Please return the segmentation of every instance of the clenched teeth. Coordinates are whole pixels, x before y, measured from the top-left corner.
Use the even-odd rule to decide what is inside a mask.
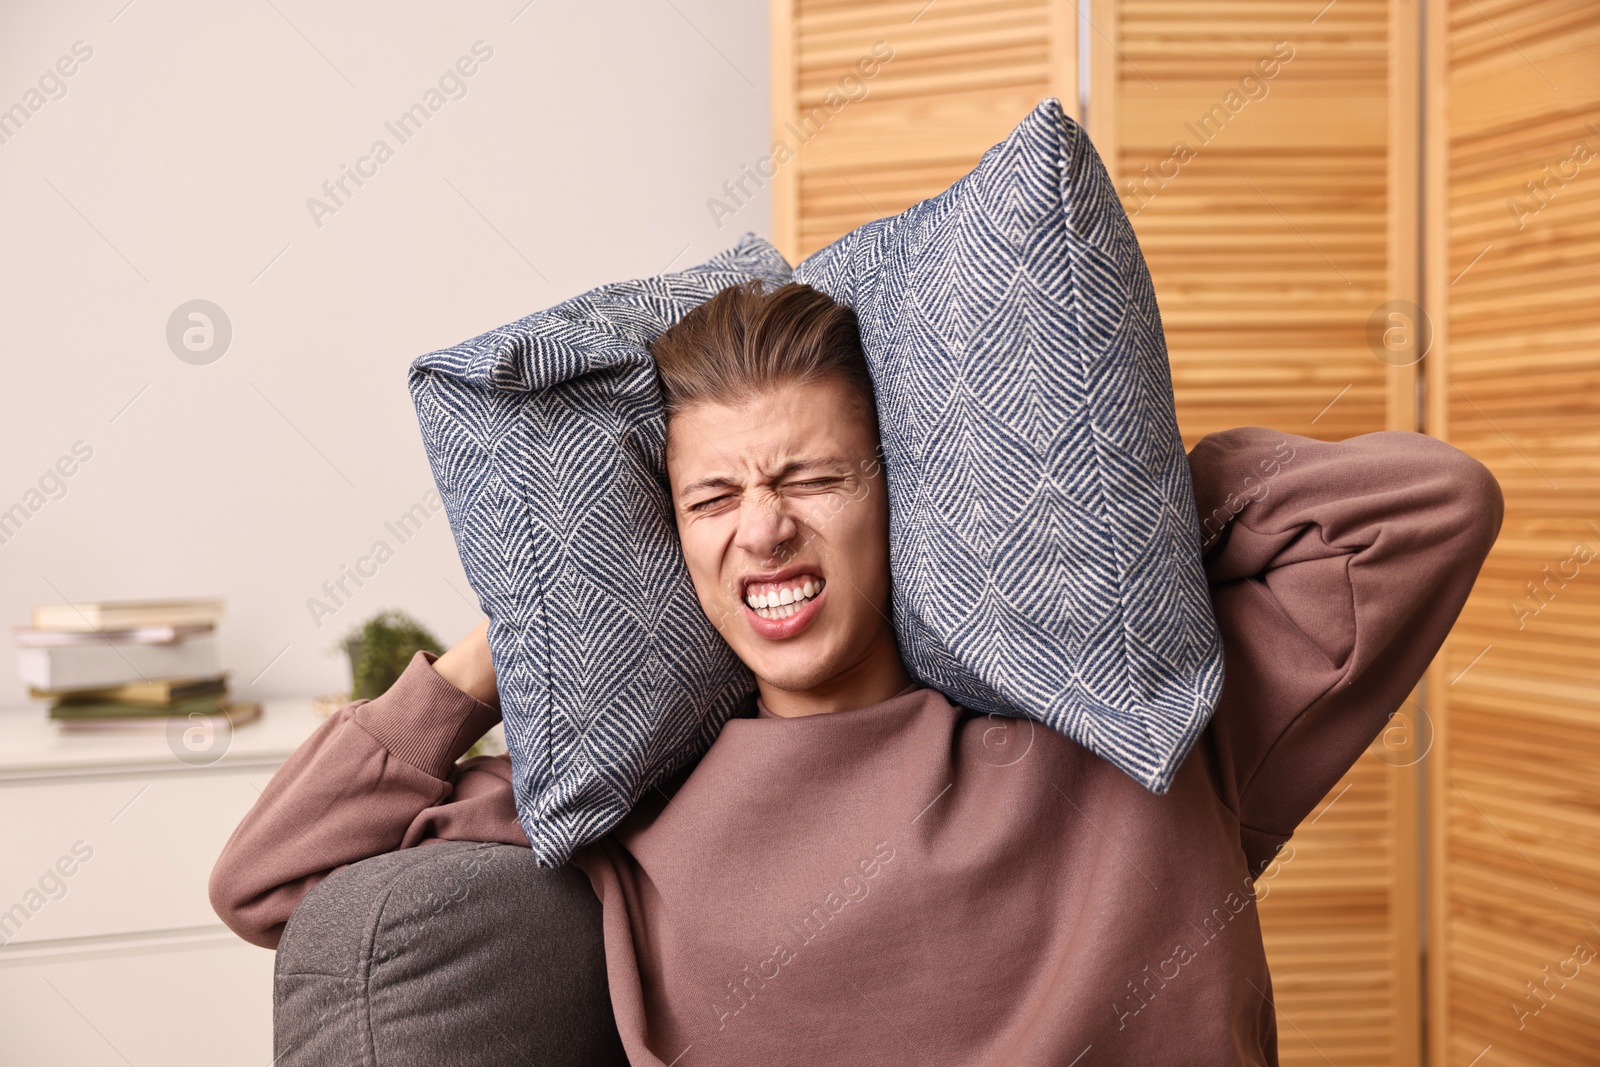
[[[752,591],[746,595],[745,602],[756,614],[769,619],[781,619],[794,614],[808,601],[821,592],[824,586],[824,579],[808,575],[804,579],[774,587],[769,585],[758,592]]]

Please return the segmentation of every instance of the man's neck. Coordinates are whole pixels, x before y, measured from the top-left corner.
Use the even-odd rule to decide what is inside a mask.
[[[892,637],[854,665],[820,685],[804,691],[784,690],[758,678],[758,690],[762,701],[771,713],[780,717],[801,717],[855,709],[886,701],[914,682],[906,670]]]

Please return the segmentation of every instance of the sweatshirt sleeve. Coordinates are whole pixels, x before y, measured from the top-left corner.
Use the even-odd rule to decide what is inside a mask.
[[[454,687],[433,669],[434,655],[419,650],[391,688],[374,700],[349,703],[329,717],[280,767],[224,847],[209,880],[211,906],[227,926],[251,943],[274,949],[293,908],[318,881],[344,865],[436,837],[501,840],[526,845],[512,806],[509,770],[493,766],[505,761],[482,758],[455,768],[458,758],[500,719],[497,710]]]
[[[1258,427],[1244,427],[1207,435],[1189,453],[1207,574],[1223,646],[1225,683],[1208,732],[1214,782],[1224,802],[1237,814],[1252,875],[1260,872],[1293,831],[1355,762],[1403,703],[1446,638],[1500,529],[1504,502],[1498,483],[1484,464],[1443,441],[1411,431],[1384,431],[1328,442]]]

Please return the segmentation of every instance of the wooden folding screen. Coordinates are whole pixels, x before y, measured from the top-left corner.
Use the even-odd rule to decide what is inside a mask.
[[[1504,528],[1468,606],[1428,679],[1438,728],[1428,767],[1431,817],[1430,1062],[1434,1067],[1600,1064],[1600,325],[1600,6],[1588,0],[1429,0],[1430,104],[1427,293],[1437,329],[1427,375],[1429,429],[1489,464],[1507,497]]]

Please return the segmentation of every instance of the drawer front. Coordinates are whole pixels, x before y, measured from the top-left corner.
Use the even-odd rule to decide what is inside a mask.
[[[210,872],[224,844],[272,776],[269,768],[234,771],[203,769],[160,775],[88,777],[0,784],[0,826],[5,826],[5,846],[0,851],[0,943],[16,946],[47,940],[108,936],[218,924],[206,893]]]
[[[274,954],[234,938],[201,946],[130,953],[99,953],[90,958],[63,957],[0,966],[0,1001],[4,1023],[0,1028],[0,1065],[73,1065],[77,1067],[127,1067],[132,1064],[172,1067],[212,1067],[219,1064],[267,1065],[272,1062],[272,987]]]

